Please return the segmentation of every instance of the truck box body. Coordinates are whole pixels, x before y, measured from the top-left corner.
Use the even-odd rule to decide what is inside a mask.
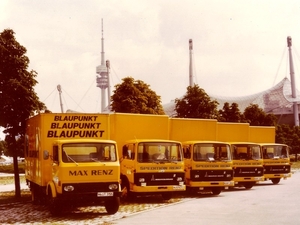
[[[276,131],[274,126],[249,126],[249,140],[250,142],[263,143],[275,143],[275,135]]]
[[[196,140],[202,141],[205,140],[215,141],[217,137],[216,135],[217,133],[217,120],[211,119],[199,119],[179,118],[170,118],[170,139],[182,141],[181,142],[185,141]]]
[[[249,141],[249,124],[247,123],[234,123],[222,122],[218,122],[217,125],[217,139],[218,141],[233,142],[245,141]]]

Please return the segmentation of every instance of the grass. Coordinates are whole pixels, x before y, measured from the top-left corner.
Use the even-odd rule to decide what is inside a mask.
[[[2,173],[6,173],[13,174],[14,172],[13,164],[9,165],[0,165],[0,172]],[[19,172],[20,173],[24,173],[25,171],[25,163],[23,162],[18,164]]]
[[[13,203],[22,202],[26,202],[31,200],[31,192],[27,189],[25,190],[21,190],[21,197],[19,198],[18,199],[15,195],[15,191],[9,191],[1,192],[0,190],[0,205],[3,204]],[[3,185],[14,184],[14,176],[10,175],[8,176],[0,176],[0,185]],[[20,181],[21,183],[25,183],[25,178],[24,176],[20,176]]]
[[[300,161],[296,161],[298,162],[292,162],[292,169],[300,169]]]

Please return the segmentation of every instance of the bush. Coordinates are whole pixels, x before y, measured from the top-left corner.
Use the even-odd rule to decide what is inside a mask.
[[[1,165],[0,168],[0,172],[3,173],[12,173],[12,174],[14,173],[14,169],[13,164],[9,164],[11,165]],[[25,164],[26,163],[22,162],[18,164],[19,169],[19,173],[25,173]]]
[[[300,156],[298,153],[297,156],[297,161],[296,159],[296,155],[295,154],[291,154],[290,157],[290,161],[293,162],[300,161]]]

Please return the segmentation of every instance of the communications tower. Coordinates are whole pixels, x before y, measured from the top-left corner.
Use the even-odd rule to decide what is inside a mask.
[[[105,89],[108,89],[108,111],[110,107],[110,89],[109,74],[109,70],[110,64],[108,60],[105,62],[104,46],[103,29],[103,18],[102,20],[102,29],[101,48],[101,65],[97,66],[96,69],[96,73],[97,73],[96,77],[97,87],[99,87],[101,90],[101,112],[104,112],[106,105],[106,100]]]

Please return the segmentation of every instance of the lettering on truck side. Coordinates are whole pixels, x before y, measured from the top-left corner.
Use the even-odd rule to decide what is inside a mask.
[[[84,115],[86,116],[56,116],[54,117],[54,121],[96,121],[96,120],[98,116],[88,116]]]
[[[89,172],[91,172],[90,174],[91,176],[106,175],[113,175],[113,170],[92,170]],[[76,171],[69,171],[69,176],[89,176],[89,174],[87,170],[80,170]]]
[[[101,126],[101,125],[103,123],[97,122],[98,116],[90,116],[84,115],[82,116],[54,116],[54,120],[50,125],[49,129],[47,133],[47,138],[100,138],[104,136],[104,130],[100,130]]]
[[[167,169],[172,170],[181,170],[182,168],[181,166],[177,166],[165,167],[153,167],[149,166],[151,167],[140,167],[140,170],[169,170]]]
[[[48,131],[47,133],[47,137],[50,138],[69,138],[84,137],[95,138],[102,137],[104,132],[104,130],[100,130],[96,131],[92,130],[93,131],[80,131],[76,130],[72,131],[66,130],[68,131],[60,131],[62,132],[54,131]]]

